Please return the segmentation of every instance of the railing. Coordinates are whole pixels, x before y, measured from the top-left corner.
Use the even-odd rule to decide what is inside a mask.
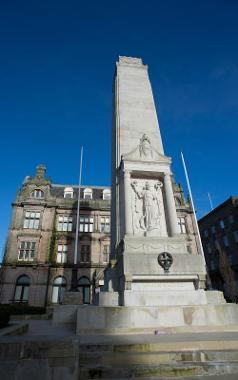
[[[14,304],[28,304],[28,300],[16,300],[12,299],[14,300],[9,300],[9,303]]]

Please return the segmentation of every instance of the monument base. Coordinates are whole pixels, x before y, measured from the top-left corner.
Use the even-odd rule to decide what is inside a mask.
[[[121,307],[95,306],[85,305],[77,307],[76,322],[76,335],[102,334],[109,335],[113,334],[134,333],[142,334],[149,331],[154,334],[157,331],[167,331],[172,328],[187,332],[191,331],[195,332],[202,331],[220,331],[232,329],[232,325],[237,327],[237,317],[238,307],[234,304],[223,304],[219,305],[180,306],[140,307]]]
[[[125,236],[119,246],[117,253],[117,260],[105,271],[104,276],[105,284],[99,294],[98,305],[139,306],[149,306],[172,305],[174,300],[176,305],[203,304],[207,304],[206,297],[204,291],[206,280],[206,272],[202,256],[198,254],[190,254],[186,252],[184,236],[160,238],[150,238],[149,241],[144,237],[139,237]],[[159,256],[168,251],[172,261],[167,269],[159,262]],[[118,296],[114,295],[113,292],[118,293]],[[111,295],[105,295],[108,291]]]
[[[160,306],[153,306],[149,305],[141,306],[105,306],[70,304],[61,305],[55,308],[53,315],[53,324],[70,324],[75,325],[77,335],[106,334],[104,335],[119,334],[141,334],[146,333],[153,334],[157,331],[164,332],[182,332],[219,331],[238,331],[237,321],[238,307],[236,304],[228,304],[224,301],[223,294],[217,291],[205,291],[200,289],[196,291],[191,291],[191,300],[188,296],[188,291],[181,302],[178,292],[172,299],[172,294],[163,297],[159,299]],[[111,292],[105,292],[106,302],[117,302],[118,294]],[[125,303],[132,303],[132,299],[137,296],[135,291],[132,296],[129,292],[125,294]],[[158,298],[155,300],[152,294],[151,303],[157,302]],[[199,303],[195,304],[194,293]],[[180,302],[184,304],[175,304]]]
[[[120,294],[113,292],[103,292],[99,294],[99,306],[118,306],[118,299],[122,300],[123,306],[157,306],[155,307],[164,306],[190,306],[214,304],[225,304],[226,302],[224,298],[222,293],[218,291],[206,291],[202,289],[194,290],[166,290],[159,292],[155,289],[151,290],[126,290]]]

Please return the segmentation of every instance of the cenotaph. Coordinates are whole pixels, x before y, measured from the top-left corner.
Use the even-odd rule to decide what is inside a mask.
[[[124,57],[120,57],[117,64],[114,88],[114,102],[112,188],[112,259],[116,259],[116,268],[110,272],[107,282],[109,291],[114,290],[118,295],[112,293],[110,303],[127,306],[152,306],[207,303],[206,295],[204,291],[206,272],[204,260],[202,254],[191,254],[187,252],[185,237],[179,232],[176,209],[171,179],[171,159],[165,156],[151,87],[148,75],[147,66],[143,64],[141,59]],[[102,293],[100,295],[100,304],[107,304],[110,293]]]
[[[98,296],[98,305],[84,305],[66,309],[58,309],[55,320],[59,322],[70,316],[72,322],[72,312],[77,313],[77,334],[112,333],[120,331],[142,331],[142,329],[162,329],[173,328],[194,329],[225,326],[237,324],[237,305],[226,303],[221,292],[205,290],[206,278],[206,266],[202,252],[188,253],[185,238],[179,231],[171,177],[171,159],[164,152],[147,66],[139,58],[119,57],[116,68],[114,87],[113,127],[112,140],[112,199],[111,222],[111,254],[109,267],[105,272],[105,283]]]

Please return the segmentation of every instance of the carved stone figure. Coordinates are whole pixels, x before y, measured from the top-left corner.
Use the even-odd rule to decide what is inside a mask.
[[[138,186],[137,180],[132,182],[132,187],[135,193],[135,197],[134,210],[137,215],[135,219],[136,228],[141,228],[142,230],[149,231],[160,228],[160,218],[161,212],[160,207],[159,192],[163,184],[159,181],[153,184],[148,181],[147,180],[142,188]],[[139,200],[143,201],[141,209]]]
[[[140,140],[139,149],[141,159],[142,158],[153,158],[153,152],[151,144],[151,142],[148,136],[144,134]]]

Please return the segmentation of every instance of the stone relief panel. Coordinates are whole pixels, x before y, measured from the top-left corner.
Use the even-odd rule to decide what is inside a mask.
[[[163,185],[159,180],[154,180],[132,179],[131,183],[132,191],[132,217],[133,231],[134,235],[147,236],[167,236],[166,229],[164,209],[162,193],[161,189]]]

